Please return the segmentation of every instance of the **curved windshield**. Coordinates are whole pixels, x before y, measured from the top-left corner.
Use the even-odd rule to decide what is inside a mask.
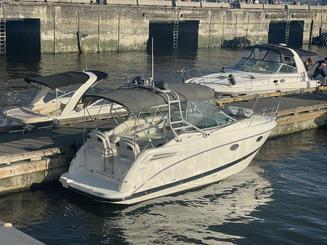
[[[272,73],[277,73],[281,65],[280,63],[270,62],[268,61],[256,60],[244,58],[243,57],[240,61],[235,64],[232,68],[236,69],[237,70],[248,72],[261,73],[271,74]]]
[[[228,116],[223,112],[219,110],[219,108],[215,105],[206,101],[189,101],[186,106],[185,111],[185,120],[200,129],[204,129],[209,128],[220,126],[224,126],[233,122],[235,120]]]
[[[255,49],[248,50],[240,60],[232,67],[233,69],[247,72],[262,73],[266,74],[279,73],[294,73],[297,71],[295,66],[295,62],[293,57],[288,57],[281,54],[273,50],[268,49],[254,48]]]

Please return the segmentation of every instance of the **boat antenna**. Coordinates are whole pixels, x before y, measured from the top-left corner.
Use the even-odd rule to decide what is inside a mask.
[[[151,67],[152,71],[151,72],[151,76],[150,81],[152,86],[154,87],[154,49],[153,36],[151,39]]]
[[[88,69],[87,66],[87,62],[85,65],[85,71],[89,70]]]

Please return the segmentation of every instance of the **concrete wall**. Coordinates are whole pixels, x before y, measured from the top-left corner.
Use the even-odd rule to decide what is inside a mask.
[[[289,9],[287,13],[285,8],[275,9],[270,9],[260,5],[250,8],[244,6],[240,9],[228,9],[221,6],[209,7],[194,7],[186,6],[173,8],[169,6],[148,6],[110,5],[50,3],[13,2],[4,4],[4,11],[0,11],[0,18],[14,19],[19,18],[39,18],[41,22],[41,52],[46,53],[78,52],[77,32],[79,32],[82,52],[89,52],[120,51],[127,50],[144,50],[146,46],[150,21],[170,21],[199,20],[199,47],[220,47],[223,40],[239,36],[245,36],[255,43],[268,42],[268,29],[270,21],[277,21],[286,20],[287,14],[291,20],[304,20],[304,43],[308,42],[311,19],[315,21],[313,35],[317,35],[321,26],[322,31],[327,31],[327,8],[318,9],[307,6],[297,9]]]

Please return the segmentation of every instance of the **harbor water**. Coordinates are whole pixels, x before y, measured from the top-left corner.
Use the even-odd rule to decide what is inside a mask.
[[[249,167],[240,173],[218,183],[192,191],[176,195],[164,197],[125,207],[98,203],[64,189],[57,183],[28,191],[0,197],[0,220],[13,223],[15,227],[47,244],[225,244],[327,244],[327,129],[317,129],[268,140]],[[151,57],[143,52],[123,52],[119,53],[77,55],[73,54],[55,55],[43,55],[36,58],[0,57],[0,84],[1,94],[0,107],[25,104],[31,99],[35,89],[23,83],[22,78],[26,76],[50,74],[69,70],[98,69],[109,73],[109,80],[103,87],[116,87],[127,79],[140,74],[151,75]],[[227,66],[237,60],[242,52],[217,49],[210,50],[204,49],[192,54],[183,54],[155,55],[155,79],[176,82],[182,81],[178,70],[184,68],[195,68],[205,73],[220,70],[222,66]],[[319,49],[321,56],[327,56],[327,49]]]

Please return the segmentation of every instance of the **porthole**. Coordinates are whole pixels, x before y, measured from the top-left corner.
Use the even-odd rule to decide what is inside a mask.
[[[234,151],[238,149],[239,147],[239,145],[237,144],[235,144],[231,146],[230,149],[232,151]]]
[[[260,142],[263,138],[263,136],[261,136],[257,138],[256,141],[256,142]]]

